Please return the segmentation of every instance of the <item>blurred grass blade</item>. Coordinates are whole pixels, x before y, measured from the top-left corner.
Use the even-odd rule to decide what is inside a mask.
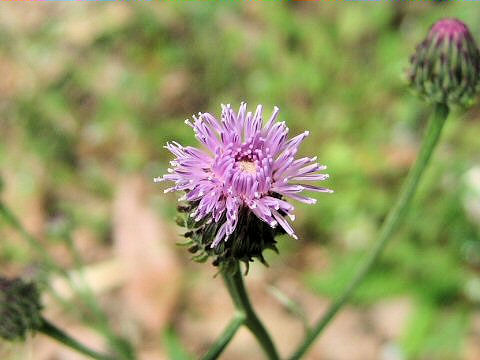
[[[166,351],[169,359],[174,360],[191,360],[193,359],[188,353],[181,343],[179,338],[177,334],[174,330],[170,328],[164,332],[163,340]]]
[[[300,319],[304,327],[304,330],[307,331],[309,330],[308,320],[306,316],[305,311],[301,305],[289,297],[283,292],[279,289],[273,286],[268,287],[268,291],[287,311]]]

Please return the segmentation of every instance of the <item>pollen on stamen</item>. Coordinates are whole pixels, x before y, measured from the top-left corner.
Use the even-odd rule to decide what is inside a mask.
[[[239,166],[241,170],[249,174],[256,174],[257,170],[257,168],[254,162],[245,161],[241,161],[239,162],[238,163],[238,167]]]

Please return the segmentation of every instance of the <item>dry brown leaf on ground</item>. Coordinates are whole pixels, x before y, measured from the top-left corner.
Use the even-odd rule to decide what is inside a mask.
[[[138,323],[140,330],[145,330],[157,336],[167,325],[177,302],[181,286],[181,268],[173,250],[175,240],[167,227],[148,205],[146,180],[138,177],[123,179],[117,190],[113,210],[113,232],[115,252],[124,269],[126,281],[123,291],[124,308],[128,310],[128,316]]]
[[[465,344],[464,357],[465,360],[476,360],[480,359],[480,312],[477,312],[472,319],[471,326],[471,330],[469,335],[466,340]]]
[[[373,305],[370,311],[370,320],[376,331],[384,338],[393,340],[400,339],[404,332],[410,315],[412,311],[412,302],[410,298],[406,297],[399,297],[397,298],[382,300]]]

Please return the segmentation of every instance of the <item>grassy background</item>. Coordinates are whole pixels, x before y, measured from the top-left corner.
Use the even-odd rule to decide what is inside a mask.
[[[309,129],[311,134],[300,151],[305,155],[315,155],[330,168],[328,186],[337,191],[332,196],[319,195],[317,206],[297,206],[296,228],[302,241],[281,240],[282,258],[296,257],[305,286],[322,296],[333,297],[340,293],[370,245],[415,156],[430,109],[408,92],[403,77],[411,52],[426,33],[431,23],[442,17],[458,17],[469,25],[475,37],[480,40],[480,9],[475,3],[451,2],[320,3],[292,2],[181,2],[143,4],[47,5],[30,7],[4,6],[0,12],[0,174],[5,182],[2,196],[32,229],[40,222],[37,233],[55,246],[58,217],[71,229],[86,228],[94,234],[96,251],[85,255],[85,262],[94,262],[98,253],[108,252],[112,241],[111,205],[119,178],[137,173],[148,180],[165,172],[169,154],[161,147],[171,139],[186,144],[195,144],[191,130],[182,120],[201,110],[219,114],[221,103],[237,104],[245,100],[252,107],[261,102],[268,113],[276,104],[293,134]],[[402,229],[354,299],[357,306],[367,307],[385,298],[407,295],[414,300],[414,311],[399,342],[405,358],[450,359],[462,358],[464,341],[480,303],[480,209],[479,106],[463,114],[454,114],[448,122],[444,137]],[[28,267],[34,257],[0,221],[0,263],[7,273],[16,274]],[[174,195],[166,202],[159,186],[151,195],[151,202],[159,215],[170,219],[174,212]],[[314,259],[295,255],[312,245],[326,250],[328,262],[320,273]],[[278,257],[268,256],[274,265]]]

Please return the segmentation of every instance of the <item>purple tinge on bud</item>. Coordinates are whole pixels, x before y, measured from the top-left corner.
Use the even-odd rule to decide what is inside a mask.
[[[437,21],[431,28],[426,39],[416,47],[416,51],[411,58],[411,66],[408,73],[410,84],[418,93],[429,101],[435,103],[442,103],[450,106],[455,105],[466,106],[471,104],[479,88],[480,78],[480,54],[477,46],[467,26],[459,20],[447,18]]]
[[[432,26],[429,33],[429,37],[432,38],[437,35],[440,38],[451,38],[455,40],[455,41],[459,41],[463,38],[471,37],[468,27],[462,22],[456,19],[451,18],[447,18],[438,21]]]

